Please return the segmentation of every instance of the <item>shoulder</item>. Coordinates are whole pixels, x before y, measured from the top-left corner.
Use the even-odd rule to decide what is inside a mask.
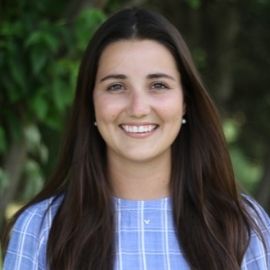
[[[269,269],[270,265],[270,220],[269,216],[259,203],[255,200],[249,196],[243,194],[243,200],[246,206],[246,208],[251,218],[253,223],[255,224],[257,228],[251,228],[250,239],[249,244],[244,257],[243,264],[243,269],[250,269],[254,270],[259,269]]]
[[[18,269],[22,270],[25,269],[29,270],[36,269],[41,269],[40,264],[45,262],[46,254],[46,245],[50,228],[54,217],[63,199],[63,195],[58,197],[52,197],[34,204],[25,209],[18,217],[12,229],[8,248],[5,255],[4,266],[4,270]]]
[[[260,204],[254,199],[251,196],[243,194],[242,197],[243,200],[246,208],[251,217],[255,223],[259,228],[264,228],[269,231],[270,231],[270,218],[269,216]]]
[[[20,215],[16,221],[12,231],[26,232],[30,231],[32,232],[36,232],[36,235],[33,235],[33,237],[40,237],[43,231],[48,229],[51,225],[53,219],[62,201],[62,196],[58,197],[51,197],[47,199],[34,204],[27,208]]]

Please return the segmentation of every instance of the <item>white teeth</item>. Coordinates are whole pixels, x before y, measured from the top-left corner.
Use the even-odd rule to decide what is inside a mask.
[[[131,125],[121,125],[121,126],[126,132],[131,133],[145,133],[153,131],[156,127],[156,125],[143,125],[139,126]]]

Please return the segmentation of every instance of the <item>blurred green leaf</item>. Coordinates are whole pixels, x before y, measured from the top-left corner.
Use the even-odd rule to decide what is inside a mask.
[[[21,98],[26,91],[26,85],[27,79],[26,81],[25,71],[23,67],[21,62],[19,60],[21,59],[17,59],[17,61],[15,61],[15,59],[11,58],[10,58],[8,62],[9,70],[13,80],[16,82],[17,86],[17,95],[14,95],[13,98],[13,102],[14,102]]]
[[[241,150],[236,147],[235,147],[230,150],[232,161],[234,168],[237,180],[249,191],[252,192],[252,191],[260,179],[262,175],[262,167],[258,164],[252,162],[252,161],[248,160],[246,156],[241,152]]]
[[[58,48],[59,44],[59,37],[57,36],[53,33],[51,33],[47,30],[40,30],[34,32],[29,36],[25,42],[25,47],[29,47],[42,46],[47,48],[49,52],[50,51],[55,53]]]
[[[59,44],[59,37],[55,36],[55,35],[50,33],[46,33],[44,36],[44,40],[46,43],[48,49],[53,52],[56,52],[58,48]]]
[[[52,112],[50,112],[44,121],[44,124],[48,126],[50,128],[54,130],[61,130],[63,124],[62,119],[59,119],[59,113],[57,113],[54,111]]]
[[[30,58],[31,58],[31,62],[33,69],[33,74],[36,75],[41,75],[39,74],[42,69],[45,65],[48,57],[46,53],[44,53],[44,50],[38,47],[37,48],[33,48],[31,51]]]
[[[30,35],[26,40],[24,45],[26,46],[24,47],[29,47],[35,45],[40,45],[38,44],[42,43],[43,37],[43,33],[39,31],[36,31],[31,34]]]
[[[14,22],[6,21],[1,22],[0,33],[2,35],[9,37],[18,36],[22,34],[23,32],[23,24],[20,20]]]
[[[87,44],[89,40],[89,36],[91,36],[96,29],[98,25],[104,21],[106,17],[105,17],[104,13],[97,9],[90,8],[88,9],[82,10],[75,22],[75,28],[78,30],[75,33],[79,50],[83,51],[86,47]]]
[[[41,135],[39,130],[37,126],[33,124],[26,126],[24,129],[25,138],[28,145],[28,149],[32,149],[36,146],[40,144],[41,140]]]
[[[190,7],[194,9],[198,9],[201,5],[201,0],[187,0],[188,3]]]
[[[38,91],[38,93],[30,100],[29,105],[31,109],[33,114],[37,117],[38,120],[44,120],[48,112],[49,108],[48,109],[49,105],[48,102],[46,99],[45,95],[40,91]]]
[[[55,80],[54,82],[53,89],[53,93],[52,91],[53,96],[53,100],[56,107],[59,111],[63,111],[64,110],[66,106],[66,102],[67,100],[65,96],[68,95],[68,90],[64,82],[60,80]]]
[[[236,141],[239,134],[239,124],[235,121],[231,119],[226,119],[223,123],[223,128],[226,139],[228,143],[232,143]]]

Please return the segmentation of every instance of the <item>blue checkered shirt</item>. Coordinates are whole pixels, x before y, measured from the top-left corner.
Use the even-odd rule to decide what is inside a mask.
[[[116,249],[115,270],[186,270],[190,269],[187,262],[184,257],[178,242],[173,225],[172,214],[171,200],[167,198],[145,201],[126,200],[115,198],[115,206],[117,226],[116,227]],[[4,261],[4,270],[43,270],[48,269],[46,266],[46,247],[50,228],[55,214],[61,202],[62,198],[57,199],[51,204],[52,198],[29,207],[18,219],[12,231],[11,237],[6,255]],[[263,222],[256,220],[261,229],[267,244],[267,252],[265,249],[259,237],[253,231],[250,242],[242,263],[241,270],[270,270],[270,219],[264,211],[257,203],[252,200],[253,205],[259,214]]]

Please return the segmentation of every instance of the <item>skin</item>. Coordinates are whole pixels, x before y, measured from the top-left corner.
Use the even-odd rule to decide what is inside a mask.
[[[155,41],[149,40],[121,40],[108,45],[103,52],[99,62],[93,95],[97,127],[107,146],[108,169],[115,195],[122,198],[131,199],[152,199],[168,195],[171,163],[171,146],[181,128],[181,121],[185,111],[185,107],[180,75],[173,57],[167,48]]]

